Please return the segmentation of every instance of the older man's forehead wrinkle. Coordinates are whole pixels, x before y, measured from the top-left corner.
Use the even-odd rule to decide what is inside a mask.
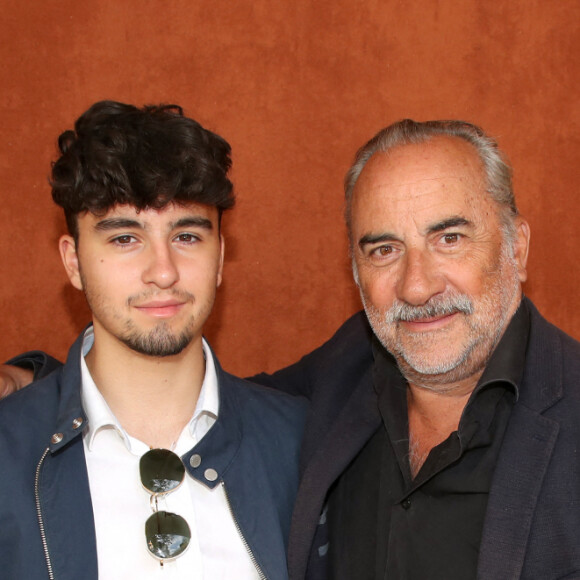
[[[365,184],[355,191],[355,206],[358,200],[365,204],[364,199],[383,198],[394,203],[400,203],[399,211],[405,211],[409,203],[415,200],[419,200],[427,196],[438,194],[447,190],[451,191],[455,189],[464,191],[466,196],[475,195],[481,191],[481,185],[473,180],[451,175],[441,175],[434,177],[412,180],[397,180],[392,181],[386,178],[377,178],[370,183]],[[439,202],[442,200],[433,200]]]
[[[442,173],[428,177],[424,177],[419,179],[405,180],[401,180],[390,187],[412,187],[421,184],[425,183],[438,182],[450,180],[457,181],[463,183],[470,180],[462,176],[459,176],[454,173],[441,172]]]

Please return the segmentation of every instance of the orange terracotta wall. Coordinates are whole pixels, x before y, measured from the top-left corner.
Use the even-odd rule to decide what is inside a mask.
[[[357,148],[380,128],[399,118],[462,118],[479,124],[498,139],[513,163],[520,208],[532,225],[533,239],[526,292],[550,319],[580,339],[578,244],[580,141],[580,36],[580,3],[576,0],[552,2],[459,0],[387,1],[157,0],[24,2],[4,2],[0,24],[0,169],[1,359],[30,348],[42,348],[60,357],[90,317],[82,297],[68,286],[56,249],[56,239],[65,230],[58,210],[52,205],[47,180],[57,135],[94,101],[108,98],[134,103],[176,102],[204,125],[226,137],[233,145],[238,207],[226,217],[227,255],[226,278],[207,332],[226,369],[243,374],[285,365],[324,340],[346,317],[361,307],[350,276],[342,213],[342,178]]]

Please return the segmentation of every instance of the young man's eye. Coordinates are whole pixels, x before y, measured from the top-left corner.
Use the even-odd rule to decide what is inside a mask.
[[[196,242],[200,239],[199,238],[193,234],[189,233],[183,233],[181,234],[177,235],[176,240],[183,243],[192,243]]]
[[[128,245],[135,241],[134,237],[130,235],[122,235],[117,237],[112,240],[114,244],[121,246]]]

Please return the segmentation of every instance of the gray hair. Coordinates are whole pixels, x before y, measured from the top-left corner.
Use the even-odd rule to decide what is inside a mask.
[[[384,128],[362,147],[358,151],[353,164],[347,173],[344,182],[346,202],[345,216],[350,236],[352,199],[355,185],[365,165],[375,153],[384,153],[398,146],[423,143],[439,136],[455,137],[465,140],[474,147],[482,163],[486,179],[486,190],[500,207],[500,211],[505,237],[512,243],[515,233],[513,219],[518,213],[512,186],[512,170],[504,153],[499,149],[496,141],[485,134],[483,130],[474,124],[458,120],[438,120],[423,122],[417,122],[410,119],[404,119]]]

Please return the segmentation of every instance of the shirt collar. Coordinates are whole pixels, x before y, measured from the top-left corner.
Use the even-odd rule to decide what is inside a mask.
[[[519,385],[523,376],[530,325],[530,316],[526,301],[522,300],[490,358],[475,390],[480,390],[492,383],[501,381],[512,386],[516,401],[519,395]]]
[[[90,452],[95,438],[101,432],[112,429],[120,436],[129,452],[135,452],[134,439],[130,437],[114,415],[95,383],[86,364],[85,357],[93,346],[94,340],[94,331],[91,325],[85,332],[81,352],[81,395],[83,407],[88,419],[88,426],[84,434],[86,446]],[[200,440],[205,434],[218,417],[219,403],[218,382],[214,358],[208,343],[203,338],[202,343],[205,361],[205,374],[194,413],[188,425],[188,431],[193,442]],[[203,416],[207,421],[199,421]]]

